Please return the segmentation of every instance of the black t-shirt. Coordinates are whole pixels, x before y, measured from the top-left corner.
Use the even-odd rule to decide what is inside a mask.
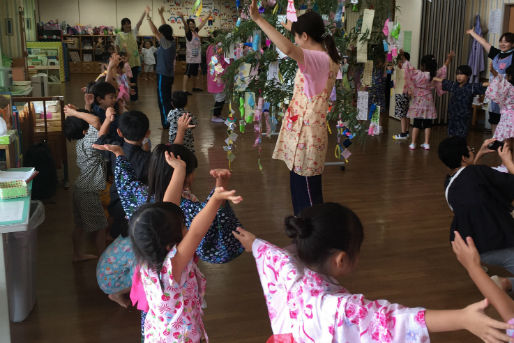
[[[494,59],[498,54],[500,59],[501,59],[505,58],[514,53],[514,49],[512,49],[506,52],[503,52],[497,48],[491,46],[488,56],[488,58],[493,59]]]
[[[192,34],[191,30],[187,30],[186,35],[187,40],[190,41],[191,41],[193,37]],[[199,32],[198,28],[195,28],[195,32],[197,33]]]

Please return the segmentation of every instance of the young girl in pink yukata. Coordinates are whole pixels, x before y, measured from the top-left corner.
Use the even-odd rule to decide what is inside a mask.
[[[336,279],[353,271],[356,266],[363,237],[363,229],[360,220],[350,209],[335,203],[325,203],[305,209],[296,217],[286,217],[284,229],[295,245],[282,249],[256,237],[248,231],[238,228],[234,236],[239,239],[247,251],[253,252],[264,293],[274,336],[268,342],[289,342],[293,343],[316,342],[349,343],[368,342],[401,343],[430,342],[429,332],[439,332],[465,329],[488,342],[507,342],[509,337],[497,330],[506,330],[510,325],[489,318],[482,311],[487,305],[485,300],[458,310],[427,310],[423,308],[408,308],[382,300],[369,301],[361,294],[352,294],[337,283]]]
[[[197,265],[198,259],[195,252],[212,223],[220,206],[227,200],[237,203],[243,200],[240,196],[236,196],[234,191],[226,191],[221,187],[217,187],[207,204],[194,218],[188,231],[186,231],[184,214],[179,206],[186,174],[186,165],[180,158],[176,159],[172,155],[167,157],[173,164],[174,172],[164,199],[172,201],[142,205],[132,217],[129,226],[129,234],[137,261],[140,266],[139,271],[149,308],[144,325],[145,330],[144,343],[160,342],[173,342],[196,343],[208,339],[203,322],[202,302],[205,291],[205,279]]]
[[[412,137],[412,141],[408,149],[415,150],[420,130],[424,130],[425,137],[424,142],[421,146],[424,150],[429,150],[430,146],[429,141],[433,120],[437,118],[437,114],[432,93],[435,87],[439,96],[443,94],[441,83],[436,83],[432,78],[437,77],[442,79],[446,78],[447,68],[455,54],[452,50],[448,56],[443,66],[437,71],[437,61],[433,55],[426,55],[421,60],[421,70],[414,69],[409,61],[405,61],[402,66],[405,71],[405,81],[412,93],[412,100],[406,117],[414,119]]]
[[[486,92],[486,97],[498,104],[500,107],[500,111],[501,115],[500,120],[494,132],[494,138],[499,141],[505,141],[514,138],[514,66],[512,65],[507,68],[505,75],[499,75],[492,64],[490,70],[494,78],[490,84]]]
[[[298,63],[298,69],[295,80],[293,97],[289,103],[289,107],[282,121],[282,125],[273,155],[274,159],[283,160],[290,171],[290,183],[293,206],[295,215],[305,208],[323,202],[321,173],[323,173],[328,143],[326,115],[328,111],[330,95],[340,68],[341,57],[337,51],[333,37],[326,29],[322,17],[317,13],[312,11],[299,16],[297,21],[292,23],[288,21],[284,26],[294,34],[296,45],[280,33],[259,14],[257,0],[253,0],[250,9],[251,18],[280,50]]]

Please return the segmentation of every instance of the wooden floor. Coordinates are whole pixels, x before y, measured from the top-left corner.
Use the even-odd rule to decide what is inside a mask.
[[[352,292],[365,294],[369,299],[382,298],[408,306],[422,306],[435,309],[459,308],[482,298],[453,255],[448,240],[451,215],[444,198],[443,182],[446,170],[437,157],[437,143],[445,137],[446,127],[434,128],[431,151],[409,151],[406,143],[394,142],[390,136],[399,129],[399,122],[390,119],[384,135],[368,138],[365,144],[351,147],[353,153],[346,171],[342,172],[338,167],[327,167],[323,176],[325,201],[339,202],[353,209],[362,220],[365,228],[365,238],[357,271],[340,282]],[[72,227],[71,190],[59,189],[55,201],[46,204],[46,221],[38,230],[37,306],[25,322],[12,325],[13,343],[36,342],[46,343],[63,342],[140,342],[139,311],[125,310],[108,300],[97,286],[95,274],[96,261],[79,264],[71,264],[71,233]],[[207,279],[207,305],[204,320],[211,343],[265,342],[271,332],[265,304],[253,259],[249,253],[226,265],[212,265],[203,263],[200,267]],[[238,140],[233,170],[232,186],[244,197],[244,202],[234,208],[245,228],[278,245],[287,244],[282,225],[284,217],[292,212],[289,190],[289,172],[283,163],[271,159],[275,139],[263,139],[262,162],[264,170],[260,172],[257,164],[258,154],[252,147],[255,135],[249,132]],[[222,147],[226,134],[226,126],[209,122],[213,99],[208,93],[200,93],[190,98],[189,110],[199,118],[199,127],[194,131],[199,165],[195,178],[194,191],[199,197],[206,196],[214,182],[207,174],[210,168],[227,165]],[[143,111],[150,117],[153,144],[167,139],[166,132],[161,131],[154,81],[142,81],[140,85],[140,100],[132,107]],[[67,102],[83,105],[80,89],[90,79],[74,76],[73,81],[53,91],[57,94],[64,94]],[[432,334],[432,342],[480,342],[466,332]],[[490,134],[473,130],[469,144],[477,147]],[[72,179],[76,174],[73,149],[70,147],[70,166]],[[180,77],[174,84],[181,85]],[[492,309],[488,314],[497,316]],[[494,158],[486,162],[494,163]]]

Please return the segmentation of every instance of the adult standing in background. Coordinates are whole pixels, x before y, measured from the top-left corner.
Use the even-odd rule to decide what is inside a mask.
[[[157,49],[156,56],[157,91],[159,108],[161,116],[161,121],[163,129],[169,129],[170,124],[167,121],[167,117],[172,108],[171,98],[172,92],[172,87],[174,80],[174,75],[176,52],[176,43],[173,37],[173,29],[165,20],[163,15],[164,11],[164,7],[162,7],[158,10],[161,20],[161,25],[157,28],[148,14],[147,17],[152,32],[159,42],[159,48]]]
[[[147,5],[147,7],[133,30],[131,26],[131,21],[128,17],[121,20],[121,31],[116,35],[115,45],[118,52],[123,51],[127,53],[128,61],[131,67],[132,73],[131,83],[135,84],[134,88],[134,93],[130,97],[131,101],[136,101],[138,98],[138,91],[137,80],[141,64],[137,40],[137,36],[143,20],[145,16],[149,13],[150,9]]]
[[[201,40],[199,34],[200,30],[204,27],[212,13],[210,10],[209,13],[203,18],[201,18],[201,24],[197,27],[194,19],[188,19],[186,20],[183,13],[178,13],[184,25],[186,44],[186,72],[183,79],[183,91],[190,95],[191,95],[187,87],[188,80],[194,76],[192,92],[201,92],[202,90],[198,84],[199,74],[199,69],[202,62]]]
[[[509,32],[502,34],[499,40],[499,49],[494,47],[484,38],[476,33],[473,28],[467,31],[467,34],[471,35],[485,50],[488,54],[488,56],[492,61],[493,68],[501,75],[506,75],[506,70],[512,63],[514,48],[514,34]],[[499,104],[491,101],[489,109],[489,122],[491,125],[492,133],[494,134],[501,117]]]

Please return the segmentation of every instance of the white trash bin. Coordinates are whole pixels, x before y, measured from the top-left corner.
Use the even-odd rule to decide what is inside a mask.
[[[45,219],[45,211],[43,203],[39,201],[31,201],[30,214],[27,231],[7,233],[5,249],[6,257],[6,269],[9,310],[9,316],[11,321],[16,322],[20,322],[26,319],[34,307],[36,300],[36,283],[37,275],[36,271],[37,259],[37,227],[41,225]]]

